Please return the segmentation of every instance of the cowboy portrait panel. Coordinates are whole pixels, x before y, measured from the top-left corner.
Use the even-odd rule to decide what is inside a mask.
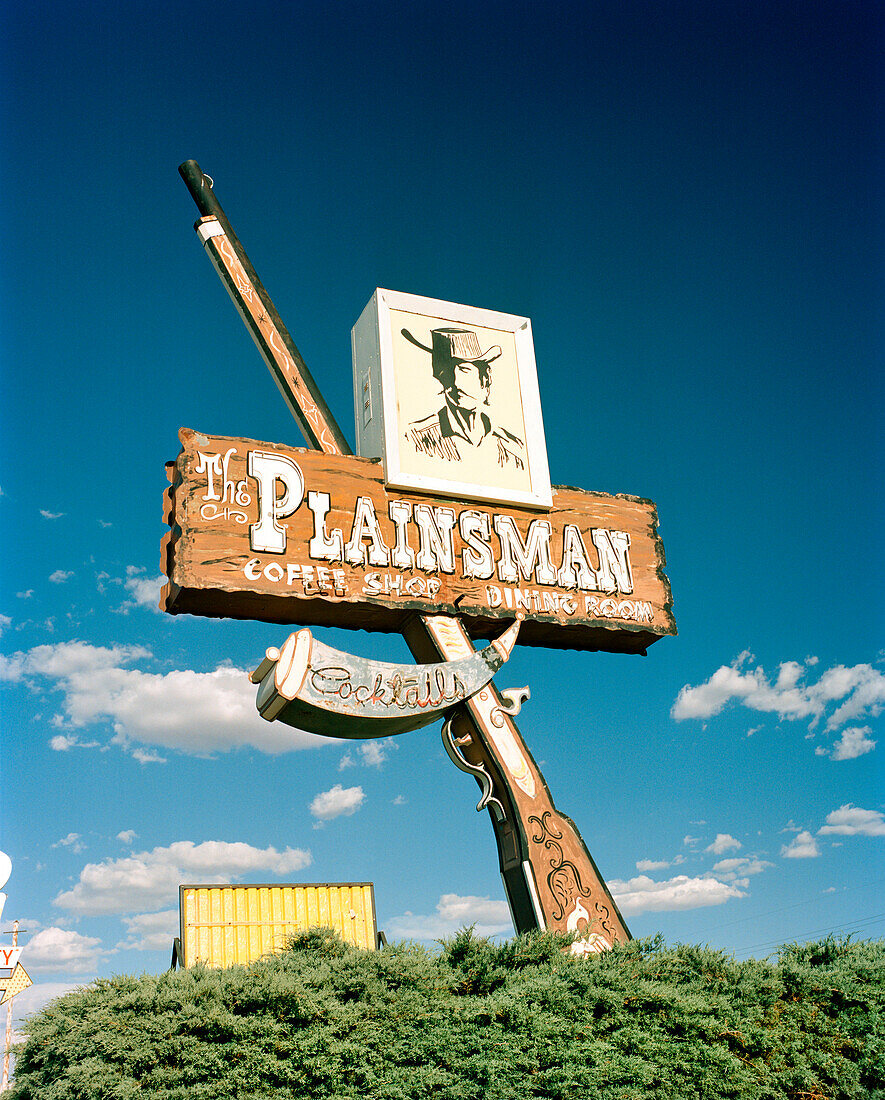
[[[525,426],[513,334],[505,331],[459,325],[398,310],[390,310],[399,433],[397,442],[401,469],[420,475],[455,481],[466,481],[514,490],[528,490],[532,485],[526,457]]]
[[[418,489],[456,497],[549,507],[551,494],[530,324],[527,318],[379,289],[355,329],[355,350],[355,383],[361,394],[368,391],[367,368],[356,360],[377,364],[383,396],[383,431],[376,445],[366,432],[367,449],[359,453],[383,455],[386,482],[393,487]],[[363,340],[363,334],[374,329],[375,340]],[[365,416],[371,416],[370,401],[364,405]],[[365,325],[367,314],[374,324]]]

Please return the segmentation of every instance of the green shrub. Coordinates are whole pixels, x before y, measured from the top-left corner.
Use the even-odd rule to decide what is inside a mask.
[[[415,945],[393,945],[376,952],[357,951],[323,930],[293,938],[286,951],[245,968],[203,969],[97,981],[50,1004],[27,1023],[10,1096],[16,1100],[149,1100],[261,1100],[265,1098],[499,1100],[622,1100],[722,1098],[813,1100],[871,1097],[885,1100],[885,943],[833,939],[783,948],[774,960],[741,962],[705,947],[666,947],[659,938],[634,942],[583,960],[562,951],[567,938],[542,933],[495,945],[466,929],[432,952]]]

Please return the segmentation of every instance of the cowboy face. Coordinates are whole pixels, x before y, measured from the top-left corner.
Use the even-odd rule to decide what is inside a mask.
[[[467,410],[475,410],[482,405],[488,404],[491,382],[489,364],[482,360],[476,361],[455,361],[454,366],[454,379],[447,392],[447,397],[454,405]]]

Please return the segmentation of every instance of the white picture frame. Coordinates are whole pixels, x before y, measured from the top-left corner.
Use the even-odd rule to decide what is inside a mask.
[[[550,509],[552,497],[530,319],[514,315],[378,288],[358,321],[352,335],[358,454],[382,459],[386,486],[455,498]]]

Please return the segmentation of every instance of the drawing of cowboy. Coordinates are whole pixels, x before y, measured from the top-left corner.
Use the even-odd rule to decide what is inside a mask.
[[[446,403],[437,412],[410,424],[405,434],[407,440],[419,453],[453,462],[465,462],[475,451],[496,452],[497,465],[523,469],[525,464],[524,443],[520,438],[493,422],[486,411],[490,405],[491,365],[502,353],[501,347],[496,345],[482,352],[476,332],[467,329],[446,327],[431,330],[432,347],[426,347],[404,328],[401,334],[413,344],[431,355],[431,368],[434,377],[442,387]]]

